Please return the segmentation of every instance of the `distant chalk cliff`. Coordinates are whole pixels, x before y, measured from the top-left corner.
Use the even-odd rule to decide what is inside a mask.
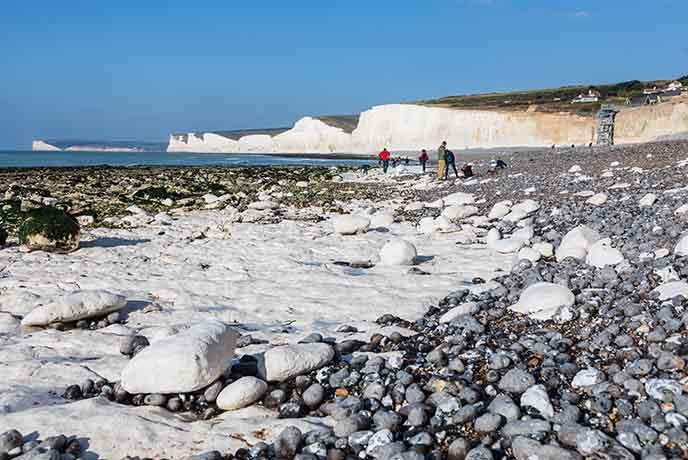
[[[95,141],[73,140],[33,140],[32,145],[32,151],[80,151],[103,152],[142,152],[155,151],[162,152],[166,150],[167,145],[163,143],[128,141]]]
[[[334,117],[313,118],[305,117],[296,122],[292,128],[272,133],[250,134],[241,137],[227,136],[220,132],[201,132],[170,135],[167,152],[270,153],[350,153],[371,154],[385,147],[394,151],[415,151],[424,148],[434,148],[445,139],[451,148],[539,147],[552,145],[587,144],[595,141],[595,118],[567,112],[553,113],[522,111],[476,110],[446,108],[407,104],[391,104],[373,107],[349,123],[350,129]],[[617,143],[644,142],[658,139],[669,135],[688,131],[688,100],[681,98],[674,101],[651,106],[622,110],[617,119]]]
[[[58,151],[63,150],[51,144],[45,142],[41,140],[34,140],[32,143],[32,150],[35,151]]]

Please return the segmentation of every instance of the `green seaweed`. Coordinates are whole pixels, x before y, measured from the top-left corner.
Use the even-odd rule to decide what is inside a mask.
[[[28,243],[31,235],[42,235],[49,240],[54,241],[57,248],[60,248],[66,242],[78,235],[80,231],[80,227],[76,219],[66,212],[62,210],[52,207],[42,207],[28,211],[25,219],[20,226],[18,231],[19,241],[22,245]]]

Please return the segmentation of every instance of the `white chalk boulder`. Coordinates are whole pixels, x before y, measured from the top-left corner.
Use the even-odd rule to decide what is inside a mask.
[[[358,215],[343,215],[339,216],[336,216],[331,219],[332,224],[335,232],[341,235],[351,235],[365,232],[370,226],[370,219],[366,217]]]
[[[249,376],[245,376],[232,383],[223,389],[218,396],[216,402],[217,406],[221,409],[227,411],[237,410],[251,405],[262,398],[268,388],[268,384],[264,381],[255,377]]]
[[[415,246],[409,242],[401,239],[394,239],[387,242],[380,251],[380,263],[383,265],[413,265],[417,256],[417,252]]]
[[[597,206],[599,206],[603,204],[608,200],[608,195],[605,193],[601,192],[592,196],[586,200],[586,203],[591,204]]]
[[[67,295],[56,297],[45,302],[28,313],[22,320],[22,326],[45,326],[57,322],[72,322],[88,318],[100,316],[122,309],[126,304],[126,300],[124,296],[103,290],[83,290],[73,292]]]
[[[545,385],[533,385],[524,392],[521,396],[520,403],[521,407],[531,407],[537,409],[538,411],[544,418],[549,419],[553,417],[555,413],[554,408],[551,402],[546,389]]]
[[[121,384],[126,391],[133,394],[142,393],[185,393],[198,390],[214,382],[231,366],[238,334],[226,324],[212,320],[195,325],[175,335],[165,338],[153,343],[134,356],[122,371]]]
[[[449,323],[462,316],[476,313],[480,310],[476,302],[467,302],[453,308],[440,317],[440,323]]]
[[[643,208],[650,207],[654,204],[657,199],[657,195],[656,195],[652,193],[649,193],[645,195],[639,200],[639,207]]]
[[[373,214],[370,218],[370,228],[387,228],[394,223],[394,213],[390,211],[383,211]]]
[[[280,206],[277,202],[270,200],[263,200],[259,201],[253,202],[248,205],[248,208],[256,210],[269,210],[276,209]]]
[[[502,201],[495,204],[492,208],[488,216],[489,219],[492,220],[500,219],[505,216],[511,211],[511,206],[514,204],[510,201]]]
[[[451,221],[442,215],[441,215],[436,218],[428,217],[421,218],[418,225],[420,233],[429,234],[436,232],[447,231],[451,230],[455,228]]]
[[[501,233],[498,228],[494,227],[487,232],[486,239],[487,244],[491,246],[494,242],[501,240],[502,237]]]
[[[663,301],[665,300],[669,300],[677,296],[683,296],[684,298],[688,298],[688,283],[684,281],[672,281],[662,284],[653,290],[653,292],[657,292],[659,295],[659,299]]]
[[[552,319],[556,316],[565,316],[562,310],[571,308],[575,302],[575,295],[567,288],[557,284],[541,282],[530,286],[523,291],[517,303],[509,308],[510,310],[527,315],[532,319],[541,320],[547,320]]]
[[[688,212],[688,204],[684,204],[680,206],[674,211],[674,215],[680,215],[687,214]]]
[[[476,215],[479,211],[477,207],[468,205],[453,205],[446,208],[442,211],[441,215],[452,221],[463,219]]]
[[[573,379],[571,383],[572,387],[577,388],[582,388],[594,386],[598,384],[603,382],[605,377],[603,373],[597,369],[593,368],[586,368],[588,369],[583,369],[577,372]]]
[[[578,165],[574,165],[567,171],[570,173],[578,173],[582,171],[582,168]]]
[[[443,201],[446,206],[459,205],[464,205],[471,204],[475,203],[476,199],[474,195],[469,193],[461,192],[457,192],[447,196],[443,198]]]
[[[525,245],[525,241],[521,239],[517,238],[507,238],[498,240],[489,243],[489,247],[499,253],[506,254],[512,254],[517,252]]]
[[[553,256],[554,254],[554,248],[552,244],[548,242],[542,242],[531,245],[533,249],[538,251],[542,256],[542,257],[546,257],[548,258]]]
[[[674,254],[678,256],[688,256],[688,234],[684,234],[679,240],[674,249]]]
[[[310,343],[308,344],[299,344],[279,346],[271,349],[258,356],[258,376],[263,379],[269,382],[281,382],[295,376],[304,374],[320,368],[329,363],[334,357],[335,353],[330,345],[323,343]]]
[[[404,208],[405,211],[416,211],[420,210],[424,208],[424,204],[421,202],[416,201],[414,202],[408,203]]]
[[[527,247],[520,249],[516,257],[520,260],[526,259],[534,263],[540,260],[542,256],[540,252],[532,248]]]
[[[591,246],[601,239],[601,236],[595,231],[586,226],[581,225],[568,232],[563,238],[556,252],[556,257],[557,261],[562,261],[567,257],[572,257],[580,260],[585,258]]]
[[[535,200],[527,199],[513,206],[510,211],[503,219],[512,222],[517,222],[528,217],[534,213],[539,210],[539,205]]]
[[[512,233],[511,238],[515,238],[520,239],[527,243],[534,237],[534,229],[529,226],[525,226],[522,228],[520,228]]]
[[[606,266],[615,266],[624,260],[623,254],[616,248],[612,247],[610,238],[605,238],[598,241],[590,247],[586,259],[587,264],[598,268],[602,268]]]

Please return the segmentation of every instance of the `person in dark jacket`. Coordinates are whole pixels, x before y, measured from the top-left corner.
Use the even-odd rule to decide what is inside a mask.
[[[449,168],[451,167],[455,173],[456,178],[459,177],[455,162],[455,157],[452,151],[446,149],[445,154],[445,163],[444,180],[448,179]]]
[[[426,150],[424,149],[423,149],[418,159],[422,167],[422,172],[425,173],[426,171],[426,164],[429,159],[429,157]]]

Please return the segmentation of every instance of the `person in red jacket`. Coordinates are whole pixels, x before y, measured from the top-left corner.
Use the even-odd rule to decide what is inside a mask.
[[[421,154],[418,159],[420,164],[421,164],[423,173],[427,172],[426,171],[426,164],[429,158],[429,157],[426,150],[422,148]]]
[[[386,148],[384,148],[379,154],[379,159],[382,164],[383,169],[383,173],[386,173],[388,169],[391,155],[390,154]]]

